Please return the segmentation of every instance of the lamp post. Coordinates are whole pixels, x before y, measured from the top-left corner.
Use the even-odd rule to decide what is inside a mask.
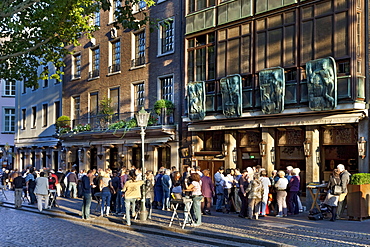
[[[137,123],[138,125],[141,129],[140,136],[141,134],[142,150],[141,154],[142,162],[142,179],[145,180],[145,164],[144,166],[145,159],[144,154],[145,152],[144,147],[145,129],[147,126],[150,114],[148,111],[147,113],[143,107],[142,108],[136,115]],[[146,199],[146,186],[144,181],[141,202],[140,220],[145,221],[147,220],[148,213],[146,209],[145,203]]]

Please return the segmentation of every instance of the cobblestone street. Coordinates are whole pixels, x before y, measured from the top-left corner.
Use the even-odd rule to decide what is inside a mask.
[[[13,195],[12,191],[5,191],[8,199],[0,209],[1,231],[9,234],[4,234],[0,246],[64,246],[63,242],[70,246],[102,246],[106,245],[113,246],[305,246],[309,247],[320,246],[370,246],[370,220],[358,221],[339,220],[335,222],[331,222],[327,219],[319,221],[312,221],[307,219],[307,212],[299,215],[285,218],[267,217],[256,220],[240,219],[235,213],[225,214],[212,211],[212,216],[203,217],[201,226],[196,228],[188,226],[183,230],[177,221],[169,228],[172,212],[153,209],[153,219],[145,222],[134,220],[131,227],[125,226],[122,217],[113,216],[105,217],[97,217],[92,221],[85,221],[81,219],[80,214],[81,199],[58,198],[59,207],[39,213],[35,206],[29,206],[25,202],[20,210],[14,210]],[[95,209],[97,204],[94,200],[91,209],[93,215],[97,216]],[[25,238],[30,235],[35,237],[31,239]]]
[[[188,240],[180,238],[154,235],[130,230],[124,227],[115,227],[99,226],[99,224],[80,222],[50,217],[46,214],[38,214],[12,209],[0,207],[0,217],[2,237],[0,242],[0,246],[8,247],[17,246],[113,246],[195,246],[199,247],[212,245],[199,243],[202,241],[193,242],[190,237]]]

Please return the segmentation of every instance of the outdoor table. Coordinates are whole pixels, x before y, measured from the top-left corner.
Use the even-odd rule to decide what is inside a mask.
[[[169,226],[170,228],[175,218],[175,216],[180,223],[180,227],[181,225],[183,230],[187,224],[190,225],[191,225],[194,223],[190,213],[190,211],[193,202],[191,198],[184,198],[180,199],[171,200],[171,204],[173,205],[173,212],[170,223],[169,222]],[[183,205],[184,207],[184,217],[182,225],[177,211],[179,206],[179,205]]]
[[[318,198],[320,194],[321,189],[325,189],[327,188],[327,184],[309,184],[307,187],[308,190],[313,199],[313,202],[310,209],[311,210],[316,207],[321,213],[320,205],[318,203]]]

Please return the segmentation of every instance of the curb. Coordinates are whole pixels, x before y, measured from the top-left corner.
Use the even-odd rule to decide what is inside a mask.
[[[96,224],[104,226],[117,227],[117,224],[121,224],[120,227],[124,227],[126,230],[151,234],[162,236],[174,237],[185,240],[192,241],[185,236],[177,235],[171,233],[178,233],[188,235],[204,237],[210,238],[215,240],[215,242],[206,240],[200,241],[205,244],[220,246],[228,246],[224,243],[217,243],[217,240],[222,240],[236,243],[237,244],[249,244],[270,247],[285,247],[289,245],[269,241],[247,238],[231,236],[231,235],[226,236],[222,235],[208,233],[203,231],[189,230],[181,229],[172,227],[136,222],[130,226],[122,224],[123,219],[113,218],[101,218],[99,221],[99,217],[95,217],[95,221],[88,221],[92,224]],[[36,208],[26,205],[22,205],[22,207],[17,209],[18,210],[45,215],[56,218],[67,219],[73,221],[88,223],[83,219],[81,219],[79,214],[75,213],[69,213],[61,211],[50,210],[46,210],[41,212]],[[4,202],[1,206],[7,208],[14,209],[14,203]]]

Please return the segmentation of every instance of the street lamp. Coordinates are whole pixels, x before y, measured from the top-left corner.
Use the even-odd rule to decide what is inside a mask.
[[[137,124],[141,129],[140,136],[141,134],[142,150],[141,154],[142,162],[142,179],[145,180],[145,164],[144,166],[145,159],[144,154],[145,152],[144,147],[145,129],[147,126],[150,114],[148,111],[147,113],[143,107],[142,108],[136,115],[137,123]],[[140,220],[145,221],[147,220],[148,214],[145,203],[146,199],[146,188],[145,181],[143,185],[141,204],[140,219]]]

